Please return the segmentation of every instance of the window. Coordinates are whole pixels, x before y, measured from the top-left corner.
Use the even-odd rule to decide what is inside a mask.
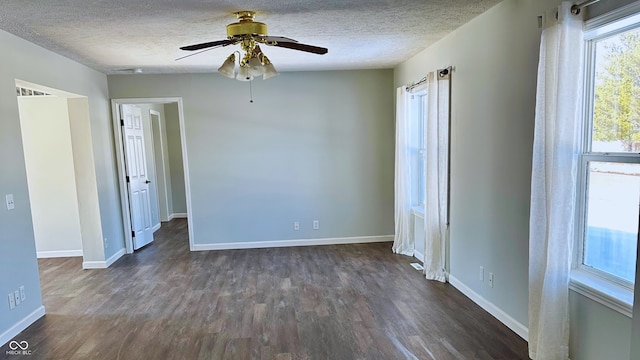
[[[586,32],[586,89],[584,138],[580,164],[579,203],[578,255],[576,268],[590,273],[606,281],[633,290],[638,241],[640,194],[640,18],[636,17],[632,23],[629,18]]]
[[[426,90],[422,90],[411,95],[411,123],[411,144],[412,178],[412,200],[413,206],[424,206],[425,202],[425,136],[425,121],[427,114],[427,94]]]

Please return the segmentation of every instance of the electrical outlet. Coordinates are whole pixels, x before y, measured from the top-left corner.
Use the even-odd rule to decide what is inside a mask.
[[[479,279],[482,283],[484,280],[484,267],[482,266],[480,266]]]
[[[21,301],[24,302],[26,299],[25,287],[24,286],[20,286],[19,289]]]
[[[9,302],[10,309],[14,309],[16,305],[14,295],[14,293],[12,292],[8,294]]]
[[[107,249],[108,247],[108,238],[105,237],[104,240],[104,248]]]
[[[314,220],[312,226],[313,226],[313,230],[318,230],[320,226],[319,223],[319,221],[318,220]]]
[[[489,286],[493,288],[494,284],[494,278],[493,273],[489,273],[489,279],[488,277]]]
[[[14,291],[14,295],[15,301],[16,306],[20,305],[21,301],[21,299],[20,295],[19,290],[15,290],[17,291]]]
[[[293,227],[294,231],[298,231],[300,230],[300,226],[299,222],[295,221],[297,222],[294,222]]]
[[[13,194],[7,194],[5,197],[7,210],[11,210],[15,209],[15,206]]]

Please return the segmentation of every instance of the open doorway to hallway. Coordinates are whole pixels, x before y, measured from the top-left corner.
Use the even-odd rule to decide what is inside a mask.
[[[189,203],[186,166],[186,154],[184,150],[181,99],[177,98],[167,99],[124,99],[112,100],[112,112],[114,116],[114,137],[116,141],[116,148],[121,196],[126,248],[128,254],[152,241],[147,234],[149,227],[153,233],[160,228],[162,224],[175,218],[188,218],[188,207]]]
[[[89,114],[88,99],[84,96],[16,79],[16,94],[18,103],[32,219],[37,254],[37,258],[62,257],[86,257],[95,254],[105,255],[102,245],[102,228],[98,202],[98,197]]]

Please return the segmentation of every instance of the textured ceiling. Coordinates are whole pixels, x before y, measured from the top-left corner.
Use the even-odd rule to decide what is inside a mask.
[[[222,1],[172,0],[2,0],[0,15],[0,28],[13,34],[107,74],[126,73],[128,69],[140,68],[146,73],[214,72],[232,51],[240,49],[238,45],[215,49],[177,61],[175,59],[190,53],[177,49],[181,46],[227,38],[225,25],[236,21],[233,12],[241,10],[256,10],[256,20],[268,24],[269,35],[290,37],[302,43],[329,48],[328,55],[318,55],[280,48],[263,46],[263,50],[279,71],[385,68],[392,68],[496,4],[501,0],[336,0],[322,1],[312,0],[290,1],[284,0]]]

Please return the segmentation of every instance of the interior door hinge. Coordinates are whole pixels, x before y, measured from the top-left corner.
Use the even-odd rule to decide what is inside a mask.
[[[130,181],[130,177],[128,176],[126,176],[126,182],[129,183]]]
[[[124,121],[122,118],[120,121],[121,126],[124,126]]]
[[[135,237],[135,231],[132,230],[132,237]]]

